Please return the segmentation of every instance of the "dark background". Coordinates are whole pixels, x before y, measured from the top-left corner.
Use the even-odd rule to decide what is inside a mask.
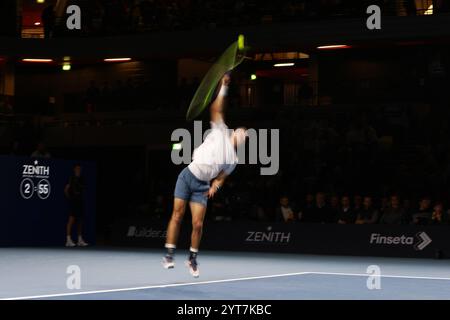
[[[245,34],[250,48],[247,60],[233,72],[232,86],[228,100],[227,121],[230,127],[244,125],[250,128],[280,128],[280,172],[275,176],[259,176],[259,165],[240,165],[221,193],[209,206],[208,219],[221,221],[261,223],[280,221],[279,196],[287,195],[297,224],[306,224],[298,214],[306,209],[305,196],[325,192],[328,207],[333,196],[350,196],[353,218],[348,222],[352,225],[358,216],[357,197],[370,195],[381,214],[389,208],[392,195],[399,195],[403,216],[400,224],[411,225],[421,197],[430,197],[428,224],[434,224],[431,218],[435,204],[442,202],[444,207],[444,229],[449,221],[450,166],[449,121],[450,16],[448,1],[419,1],[397,0],[373,1],[207,1],[61,1],[50,16],[43,14],[56,1],[47,1],[43,4],[25,1],[2,1],[0,11],[0,153],[28,157],[42,141],[54,159],[78,159],[95,162],[97,169],[96,237],[99,243],[111,244],[114,222],[137,218],[166,220],[170,214],[174,183],[182,167],[173,165],[169,158],[172,146],[169,135],[176,127],[192,130],[193,124],[185,121],[187,107],[202,77],[221,52],[241,34]],[[82,10],[82,29],[76,32],[65,29],[65,6],[78,3]],[[382,9],[382,29],[370,31],[366,27],[366,6],[377,3]],[[346,44],[347,49],[321,50],[319,45]],[[49,63],[27,63],[26,58],[51,58]],[[106,63],[104,58],[131,58],[123,63]],[[275,68],[274,63],[295,62],[295,67]],[[206,111],[200,119],[207,126],[208,116]],[[71,64],[71,71],[62,71],[63,64]],[[339,206],[333,224],[338,222]]]

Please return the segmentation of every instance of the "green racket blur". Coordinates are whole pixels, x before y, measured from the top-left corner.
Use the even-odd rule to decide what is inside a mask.
[[[209,70],[202,80],[190,104],[186,117],[187,121],[191,121],[201,114],[206,107],[210,104],[214,94],[215,89],[219,82],[226,73],[234,69],[244,61],[246,49],[244,43],[244,37],[239,35],[239,40],[230,45]]]

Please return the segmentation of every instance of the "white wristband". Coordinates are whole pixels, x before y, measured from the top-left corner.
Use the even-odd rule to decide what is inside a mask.
[[[218,94],[218,96],[222,96],[223,97],[227,96],[228,92],[228,89],[229,87],[225,85],[222,85],[222,86]]]

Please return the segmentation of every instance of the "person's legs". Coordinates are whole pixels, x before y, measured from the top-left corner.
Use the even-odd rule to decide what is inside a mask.
[[[81,238],[82,238],[83,223],[82,219],[78,218],[77,221],[77,230],[79,240]]]
[[[203,223],[205,216],[207,207],[203,204],[194,202],[190,202],[190,206],[192,217],[192,224],[191,245],[189,258],[187,262],[187,266],[189,267],[191,274],[195,277],[199,277],[199,271],[198,267],[197,258],[198,253],[203,229]]]
[[[176,198],[175,197],[172,215],[168,226],[167,233],[167,237],[166,244],[169,244],[176,245],[178,238],[181,224],[185,213],[186,205],[186,201],[182,199]]]
[[[78,235],[78,241],[77,245],[83,247],[88,246],[88,243],[85,242],[83,236],[83,220],[81,212],[80,215],[76,218]]]
[[[66,233],[67,237],[71,237],[71,234],[72,230],[75,220],[76,219],[72,216],[69,216],[68,221],[66,227]]]
[[[167,232],[166,242],[165,246],[167,250],[167,253],[164,259],[163,263],[166,268],[174,268],[173,258],[180,230],[181,225],[185,212],[186,205],[186,201],[182,199],[174,197],[174,202],[172,215],[170,221],[168,225]]]
[[[75,245],[72,240],[71,235],[73,226],[75,222],[75,217],[72,215],[70,215],[66,226],[66,245],[67,247],[71,247],[75,246]]]
[[[194,202],[190,202],[190,207],[192,215],[192,224],[191,245],[191,249],[198,252],[198,251],[200,244],[203,228],[203,223],[205,216],[207,207],[202,204]]]

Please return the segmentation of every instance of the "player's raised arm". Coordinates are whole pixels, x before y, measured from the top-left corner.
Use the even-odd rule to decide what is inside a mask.
[[[230,83],[230,77],[229,75],[225,75],[221,80],[219,92],[216,98],[211,105],[210,109],[211,117],[211,121],[215,123],[222,122],[224,121],[225,98],[227,96],[229,83]]]

